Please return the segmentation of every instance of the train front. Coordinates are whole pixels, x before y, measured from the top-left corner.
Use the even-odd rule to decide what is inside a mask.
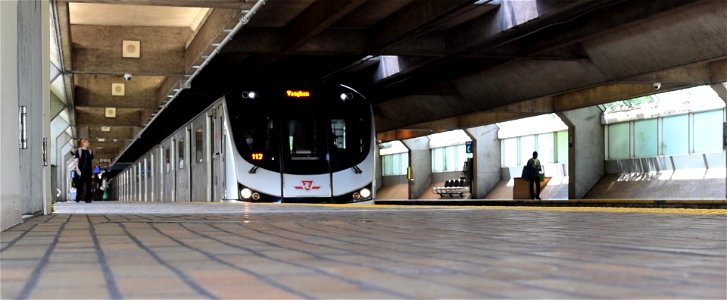
[[[234,173],[235,177],[239,199],[244,201],[344,203],[370,201],[373,197],[372,186],[374,171],[374,133],[371,104],[360,94],[347,86],[312,89],[299,88],[239,91],[225,96],[234,151]]]

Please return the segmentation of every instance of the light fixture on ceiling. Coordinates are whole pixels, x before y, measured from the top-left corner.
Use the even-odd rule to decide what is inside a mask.
[[[104,138],[98,138],[98,140],[97,138],[98,142],[104,142],[107,140]]]
[[[140,56],[140,41],[124,40],[122,42],[122,57],[127,58],[139,58]]]
[[[112,83],[111,86],[111,92],[112,96],[124,96],[125,94],[125,84],[123,83]]]
[[[105,117],[108,118],[115,118],[116,116],[116,108],[114,107],[106,107],[105,110]]]
[[[104,132],[109,132],[111,131],[111,127],[109,126],[101,126],[101,131]]]

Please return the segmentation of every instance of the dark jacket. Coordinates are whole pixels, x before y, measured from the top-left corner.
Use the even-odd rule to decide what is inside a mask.
[[[90,175],[92,171],[93,167],[93,162],[92,164],[93,156],[93,152],[91,149],[85,150],[78,148],[76,152],[75,156],[78,160],[78,168],[81,172],[82,176]]]
[[[526,167],[529,177],[534,178],[540,175],[539,174],[539,173],[542,169],[541,163],[540,163],[539,159],[530,158],[527,163]]]

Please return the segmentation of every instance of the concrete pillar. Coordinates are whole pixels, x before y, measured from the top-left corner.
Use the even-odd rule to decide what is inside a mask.
[[[580,199],[585,196],[604,174],[605,170],[605,152],[604,131],[600,119],[602,113],[600,109],[595,106],[573,110],[560,113],[557,114],[568,127],[569,167],[569,187],[568,195],[569,199]]]
[[[495,124],[465,129],[465,132],[473,139],[474,166],[473,171],[474,175],[474,179],[472,188],[473,192],[472,198],[478,199],[482,199],[498,184],[501,179],[501,145],[497,135],[499,129]]]
[[[46,214],[50,212],[51,191],[50,136],[50,98],[49,79],[50,61],[49,12],[49,4],[47,0],[38,0],[34,1],[19,1],[17,5],[17,47],[18,105],[27,107],[27,149],[21,149],[20,152],[21,212],[27,214],[42,212]]]
[[[416,199],[428,188],[432,181],[431,155],[431,151],[429,147],[429,137],[420,137],[401,141],[410,149],[409,164],[412,170],[412,179],[410,182],[410,199]]]
[[[21,222],[22,218],[20,208],[20,179],[18,172],[20,165],[18,146],[19,137],[18,118],[17,43],[17,10],[18,1],[0,1],[0,40],[3,44],[0,48],[0,130],[2,142],[0,144],[0,191],[0,230],[4,230]]]
[[[721,83],[716,83],[711,85],[711,87],[725,103],[727,106],[727,82],[723,82]],[[727,145],[727,122],[725,122],[723,126],[723,145]],[[725,165],[727,166],[727,150],[723,148],[725,155]],[[725,180],[725,197],[727,200],[727,180]],[[723,120],[727,120],[727,115],[723,116]],[[727,108],[724,109],[725,114],[727,114]],[[726,169],[726,177],[727,175],[727,168]]]

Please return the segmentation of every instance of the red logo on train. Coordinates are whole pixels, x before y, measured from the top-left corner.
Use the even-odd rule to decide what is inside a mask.
[[[313,186],[313,180],[303,180],[301,181],[302,185],[300,186],[294,186],[296,190],[316,190],[320,189],[320,186]]]

